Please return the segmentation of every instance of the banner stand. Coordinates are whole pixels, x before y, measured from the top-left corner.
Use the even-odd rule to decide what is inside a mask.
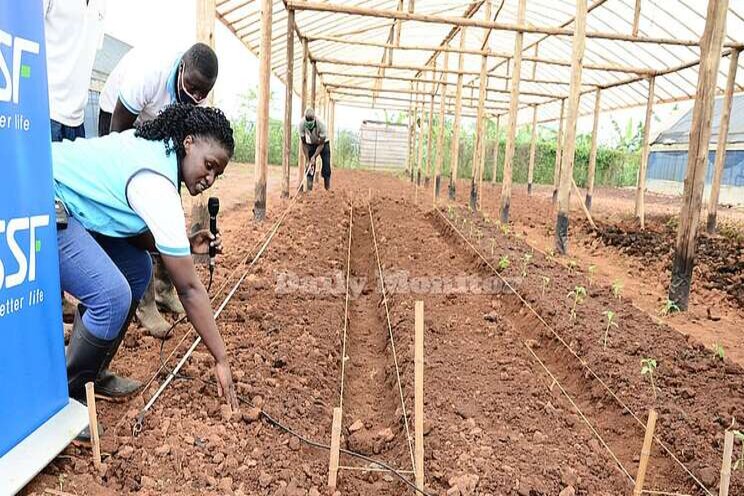
[[[17,445],[0,459],[0,495],[14,495],[27,484],[71,442],[88,424],[88,415],[87,408],[77,401],[71,399],[67,406],[53,416]]]

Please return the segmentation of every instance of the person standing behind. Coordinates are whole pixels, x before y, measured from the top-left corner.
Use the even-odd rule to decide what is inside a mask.
[[[306,159],[310,165],[307,174],[307,180],[308,190],[312,190],[313,181],[315,173],[315,165],[317,157],[320,156],[322,163],[321,174],[324,180],[324,186],[327,191],[331,186],[331,159],[330,146],[325,123],[316,117],[313,108],[309,107],[305,111],[305,115],[299,126],[299,135],[303,145],[302,149]]]
[[[184,103],[203,106],[216,81],[218,73],[218,59],[213,50],[205,43],[196,43],[184,53],[170,51],[160,52],[149,47],[137,47],[129,51],[115,67],[105,84],[100,99],[99,126],[99,136],[132,129],[134,125],[154,120],[162,109],[171,103]],[[153,260],[154,276],[143,297],[137,311],[137,317],[150,334],[156,337],[165,338],[170,326],[159,312],[158,305],[176,314],[184,314],[184,309],[177,296],[172,282],[158,256],[154,255]]]

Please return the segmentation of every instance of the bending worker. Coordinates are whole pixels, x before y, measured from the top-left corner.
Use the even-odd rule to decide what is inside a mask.
[[[321,174],[324,180],[324,186],[327,191],[331,186],[331,161],[330,144],[328,139],[326,126],[321,120],[316,117],[313,108],[307,107],[304,117],[299,126],[299,135],[303,145],[302,148],[306,161],[310,164],[307,175],[307,182],[308,190],[312,190],[313,181],[315,173],[315,165],[317,157],[320,156],[322,163]]]
[[[116,66],[107,80],[100,98],[99,127],[99,136],[131,129],[135,124],[150,121],[166,106],[173,103],[187,103],[204,106],[207,96],[215,84],[218,73],[218,59],[213,50],[204,43],[196,43],[185,52],[153,52],[150,47],[138,47],[129,51]],[[155,337],[165,338],[170,326],[158,311],[158,305],[175,314],[182,314],[184,310],[175,294],[172,282],[156,255],[153,259],[154,276],[137,311],[137,316],[143,326]],[[120,390],[122,396],[135,391],[122,382]]]
[[[67,227],[58,230],[61,288],[80,301],[67,351],[68,386],[71,397],[85,402],[85,383],[94,380],[108,365],[116,353],[153,272],[148,250],[158,251],[175,285],[189,319],[214,358],[219,393],[234,409],[238,406],[225,345],[215,323],[208,295],[196,273],[191,253],[206,253],[211,243],[220,244],[207,230],[188,239],[179,191],[182,183],[193,197],[208,189],[224,170],[234,151],[233,133],[227,118],[217,109],[176,104],[166,108],[156,119],[142,124],[136,129],[99,138],[52,143],[52,156],[55,197],[63,203],[69,215]]]

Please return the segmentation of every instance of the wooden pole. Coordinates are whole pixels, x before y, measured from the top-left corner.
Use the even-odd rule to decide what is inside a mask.
[[[316,62],[312,60],[311,65],[311,92],[310,101],[311,99],[310,106],[316,111],[317,97],[317,71]]]
[[[261,0],[261,38],[259,58],[259,81],[257,111],[256,142],[255,184],[254,219],[258,221],[263,221],[266,215],[266,209],[269,141],[269,115],[270,93],[271,57],[272,5],[272,0]]]
[[[287,14],[287,66],[285,92],[284,138],[282,182],[281,198],[289,198],[290,166],[292,142],[292,114],[294,70],[294,10],[289,10]]]
[[[534,169],[536,153],[537,137],[537,124],[538,106],[533,104],[533,116],[531,128],[531,133],[530,150],[528,172],[528,180],[527,189],[528,195],[531,195],[534,175]]]
[[[729,491],[731,472],[731,463],[734,441],[734,435],[732,431],[726,431],[724,439],[724,450],[722,463],[720,485],[719,492],[719,496],[729,496]]]
[[[429,180],[432,173],[433,165],[431,157],[432,157],[432,150],[433,144],[432,140],[433,134],[433,128],[432,130],[433,120],[434,104],[435,88],[432,84],[431,90],[430,103],[428,115],[427,130],[427,148],[426,157],[425,180],[425,185],[429,186]]]
[[[302,72],[301,105],[300,111],[304,120],[304,113],[308,105],[308,77],[309,55],[309,50],[307,40],[303,39],[302,42],[303,51]],[[303,136],[299,136],[298,149],[298,186],[305,183],[305,176],[304,171],[306,166],[302,142]]]
[[[424,395],[424,305],[423,301],[415,301],[415,418],[415,477],[416,487],[423,491],[424,487]]]
[[[515,36],[515,43],[511,87],[511,96],[509,112],[509,122],[507,133],[501,196],[500,217],[501,224],[508,224],[511,198],[512,174],[513,163],[516,143],[517,119],[517,114],[519,102],[519,90],[521,74],[521,61],[523,46],[524,33],[518,32]],[[517,22],[521,24],[525,22],[526,0],[519,0]]]
[[[558,209],[555,232],[555,246],[558,253],[565,254],[568,250],[568,236],[571,184],[573,180],[573,172],[576,136],[576,127],[579,114],[582,68],[586,39],[585,35],[587,11],[587,0],[577,0],[575,27],[575,34],[572,45],[572,57],[574,63],[572,67],[568,114],[566,121],[566,133],[562,151],[561,174],[558,196]]]
[[[413,158],[412,160],[415,142],[415,138],[414,134],[415,130],[415,115],[416,109],[412,100],[409,107],[408,116],[409,127],[408,152],[406,162],[406,172],[409,177],[413,177]]]
[[[482,127],[482,133],[483,137],[480,141],[480,145],[479,156],[480,158],[479,163],[478,192],[477,190],[478,203],[477,207],[480,208],[481,203],[482,199],[482,186],[485,166],[486,158],[486,134],[488,122],[488,119],[484,118],[484,124]]]
[[[339,466],[340,450],[340,437],[341,433],[342,411],[341,407],[333,407],[333,415],[331,439],[330,458],[329,465],[328,486],[333,489],[335,489],[337,484],[337,475]]]
[[[581,200],[581,193],[577,186],[572,176],[571,181],[574,193],[576,194],[576,198],[582,209],[587,219],[594,230],[597,230],[597,227],[589,211],[586,206]]]
[[[477,116],[475,131],[472,165],[471,192],[470,193],[470,208],[477,212],[479,202],[478,195],[482,168],[484,161],[482,155],[482,142],[485,141],[484,130],[484,111],[488,78],[488,57],[484,54],[481,58],[481,64],[479,80]],[[484,16],[486,20],[490,20],[491,14],[491,2],[487,0],[484,11]]]
[[[421,185],[422,169],[424,149],[424,142],[425,138],[424,131],[424,124],[426,119],[424,95],[421,95],[420,108],[421,109],[418,130],[418,134],[419,138],[418,143],[418,155],[417,164],[416,183],[417,187]]]
[[[598,135],[599,117],[601,109],[601,91],[598,87],[595,94],[595,104],[591,143],[587,183],[587,191],[585,201],[585,205],[588,211],[591,211],[592,201],[595,179],[596,163],[598,140]]]
[[[440,176],[442,168],[444,151],[445,109],[447,83],[446,74],[442,73],[441,77],[440,88],[441,94],[439,116],[439,126],[437,140],[437,155],[435,164],[434,183],[434,206],[436,207],[440,192],[441,178]],[[446,70],[448,66],[449,52],[444,52],[444,69]]]
[[[649,412],[641,455],[640,461],[633,491],[633,496],[640,496],[642,492],[649,460],[651,453],[655,427],[657,419],[657,415],[656,411],[652,409]]]
[[[560,177],[560,171],[562,155],[563,134],[565,103],[565,99],[562,99],[561,102],[559,122],[556,145],[556,153],[554,171],[554,179],[553,202],[554,204],[557,200]]]
[[[730,56],[730,63],[727,84],[723,104],[720,123],[713,178],[708,206],[707,222],[706,231],[712,234],[716,232],[717,216],[717,209],[727,149],[727,144],[733,94],[740,51],[735,49]]]
[[[639,26],[641,10],[641,0],[635,0],[634,16],[632,28],[632,36],[637,38],[638,34]]]
[[[102,464],[101,460],[100,439],[98,430],[97,413],[95,399],[94,384],[92,381],[85,384],[86,398],[89,420],[89,428],[91,439],[94,464],[95,469],[100,471]]]
[[[491,182],[495,185],[497,181],[498,162],[500,150],[500,123],[501,115],[497,115],[496,120],[495,142],[493,156],[493,172]]]
[[[635,213],[640,222],[641,229],[645,229],[645,196],[646,178],[650,144],[650,129],[653,112],[653,103],[655,87],[655,78],[649,78],[648,82],[649,86],[644,128],[643,133],[643,141],[641,153],[641,160],[638,177],[636,194]]]
[[[728,0],[709,0],[704,33],[700,43],[701,49],[701,60],[698,78],[698,84],[690,133],[687,169],[682,206],[668,298],[676,303],[681,310],[687,309],[693,269],[699,219],[708,160],[708,152],[717,76],[728,8]]]
[[[450,175],[449,190],[448,192],[450,200],[456,200],[456,184],[458,175],[459,145],[462,104],[463,78],[464,54],[460,53],[458,61],[458,70],[455,106],[455,112],[452,133],[451,146]],[[460,33],[460,47],[464,49],[466,42],[466,28],[463,28]]]

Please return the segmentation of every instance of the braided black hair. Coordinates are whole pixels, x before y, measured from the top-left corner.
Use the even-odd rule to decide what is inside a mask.
[[[154,120],[142,123],[136,129],[135,136],[154,141],[160,140],[164,142],[167,154],[174,152],[180,161],[185,155],[184,140],[189,134],[195,137],[210,138],[222,145],[230,158],[233,156],[235,146],[232,129],[229,121],[222,111],[216,108],[195,106],[188,104],[174,103],[164,108]]]

